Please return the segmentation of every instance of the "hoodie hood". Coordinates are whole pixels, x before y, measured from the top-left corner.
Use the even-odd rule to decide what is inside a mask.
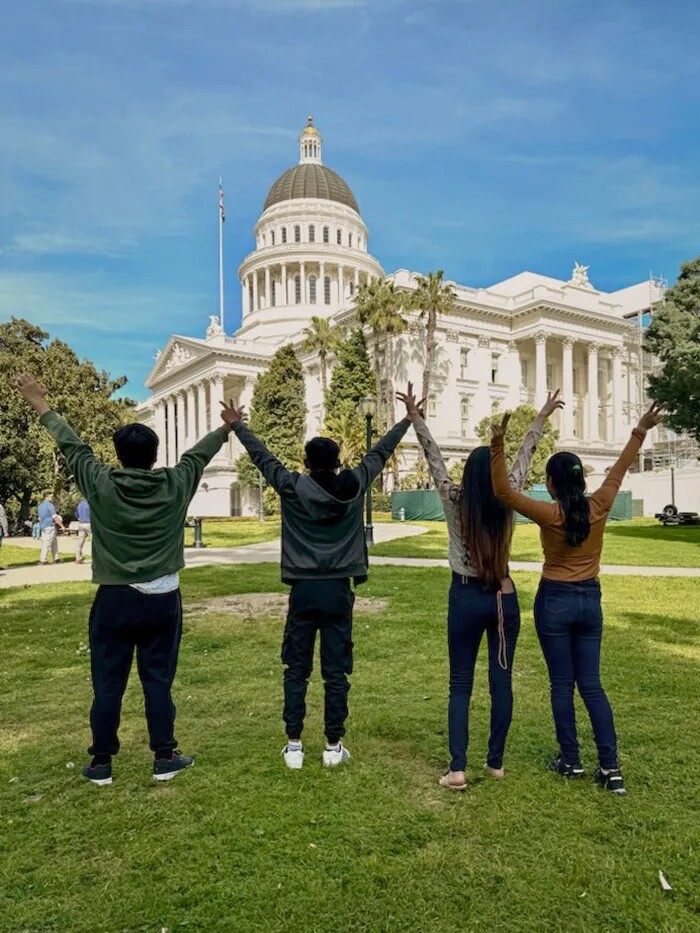
[[[358,498],[359,490],[350,499],[344,498],[338,498],[325,488],[310,475],[301,475],[297,483],[296,491],[300,504],[314,521],[325,521],[332,522],[347,514],[350,504]],[[339,491],[346,493],[347,487],[343,489],[338,477],[333,474],[328,474],[336,481],[333,485],[342,487]]]
[[[159,489],[167,484],[167,477],[164,469],[149,470],[132,468],[118,468],[111,471],[111,480],[118,494],[125,499],[145,499],[151,497]]]

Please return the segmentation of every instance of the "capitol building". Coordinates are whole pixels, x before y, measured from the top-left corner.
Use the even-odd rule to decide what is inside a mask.
[[[426,418],[448,461],[462,461],[478,443],[474,428],[484,416],[525,403],[540,407],[549,388],[560,387],[567,407],[555,417],[561,446],[579,453],[594,481],[613,463],[639,413],[643,395],[640,391],[639,326],[642,316],[662,298],[662,289],[649,280],[607,293],[595,289],[585,267],[575,263],[569,282],[526,271],[484,288],[454,283],[456,311],[438,321],[437,346]],[[294,344],[305,373],[309,437],[318,432],[322,421],[322,396],[318,355],[303,351],[303,331],[315,314],[342,326],[352,322],[356,289],[375,278],[389,278],[399,291],[415,289],[415,273],[401,268],[388,275],[369,249],[370,237],[353,192],[345,180],[324,164],[322,137],[310,118],[299,139],[299,160],[272,184],[254,229],[255,247],[239,265],[242,312],[241,327],[232,335],[226,334],[215,316],[202,336],[172,335],[158,356],[146,383],[152,394],[139,410],[140,419],[155,429],[161,439],[159,466],[175,464],[182,452],[220,422],[220,399],[231,398],[249,406],[255,381],[281,344]],[[238,486],[235,463],[243,450],[233,435],[205,472],[191,511],[206,517],[253,513],[257,494]],[[416,314],[408,313],[409,329],[393,338],[394,384],[421,383],[424,352],[424,330]],[[418,446],[410,432],[401,450],[401,472],[412,471]],[[367,333],[370,355],[375,350]]]

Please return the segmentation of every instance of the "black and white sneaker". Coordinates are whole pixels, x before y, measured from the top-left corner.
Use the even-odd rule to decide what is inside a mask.
[[[599,783],[606,790],[610,792],[621,796],[627,793],[624,783],[623,777],[619,769],[611,769],[606,773],[599,767],[594,774],[594,780]]]
[[[92,783],[99,786],[112,785],[112,766],[111,761],[97,764],[94,758],[82,768],[82,775]]]
[[[568,779],[578,779],[584,776],[584,770],[580,763],[574,764],[569,764],[565,762],[563,758],[560,756],[548,762],[548,769]]]
[[[157,781],[167,781],[172,779],[180,772],[193,765],[195,760],[191,757],[183,755],[176,749],[169,758],[156,758],[154,762],[153,771],[153,779]]]

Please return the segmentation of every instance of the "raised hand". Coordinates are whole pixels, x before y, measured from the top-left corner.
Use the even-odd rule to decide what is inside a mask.
[[[403,403],[406,407],[407,417],[411,422],[415,422],[423,417],[423,408],[427,399],[423,399],[417,402],[414,392],[412,382],[408,382],[407,393],[397,392],[396,395],[397,399]]]
[[[665,412],[665,405],[660,403],[653,403],[649,409],[641,418],[638,424],[638,428],[646,432],[657,426],[662,421],[663,415]]]
[[[501,423],[493,422],[491,425],[491,431],[492,441],[505,438],[509,421],[511,417],[511,412],[506,412],[503,416]]]
[[[221,416],[224,422],[231,427],[235,424],[247,421],[247,416],[243,405],[236,406],[231,398],[228,402],[220,401],[222,407]]]
[[[547,399],[540,412],[540,415],[549,418],[557,409],[561,409],[565,407],[565,402],[560,397],[560,389],[557,389],[554,393],[548,392]]]
[[[17,388],[26,400],[40,416],[50,410],[45,398],[48,392],[47,387],[38,381],[30,374],[24,374],[19,375],[15,382]]]

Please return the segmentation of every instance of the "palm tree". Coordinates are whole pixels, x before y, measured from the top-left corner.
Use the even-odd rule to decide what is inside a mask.
[[[302,349],[307,352],[318,352],[323,400],[323,407],[325,407],[325,400],[327,389],[327,362],[328,354],[336,349],[338,345],[338,335],[327,319],[317,316],[312,316],[310,325],[304,329],[303,334],[305,338]]]
[[[444,282],[444,273],[442,269],[435,272],[431,272],[426,276],[416,276],[417,287],[410,297],[410,306],[419,312],[420,319],[426,322],[425,358],[424,365],[421,397],[427,399],[429,395],[431,375],[434,361],[435,340],[438,318],[453,313],[456,308],[456,293],[452,286]]]
[[[385,423],[392,419],[394,410],[393,369],[391,358],[392,338],[406,330],[407,323],[401,312],[403,308],[404,295],[396,291],[394,283],[383,280],[374,280],[360,286],[355,297],[355,305],[360,323],[372,330],[374,341],[374,355],[375,387],[378,409],[384,416]],[[388,382],[386,404],[382,413],[381,390],[382,372],[379,348],[383,340],[385,347],[385,363]]]

